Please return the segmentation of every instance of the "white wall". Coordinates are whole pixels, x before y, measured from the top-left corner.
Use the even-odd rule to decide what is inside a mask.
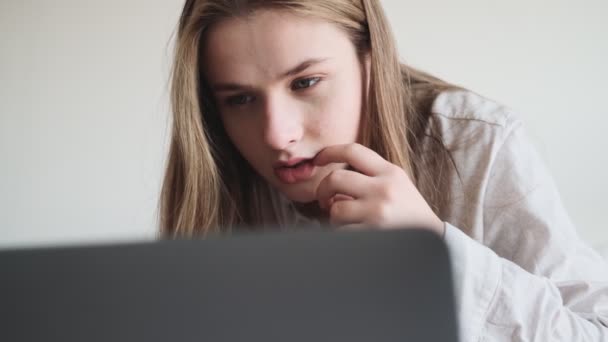
[[[167,123],[166,83],[171,51],[167,44],[180,12],[181,1],[65,0],[41,1],[3,0],[0,4],[0,161],[0,245],[87,241],[153,237]]]
[[[21,245],[149,238],[154,236],[157,202],[167,137],[167,78],[171,50],[168,44],[184,1],[109,0],[105,1],[77,0],[34,1],[2,0],[0,8],[0,247]],[[479,0],[443,1],[419,0],[415,1],[383,0],[385,7],[393,24],[404,60],[515,108],[519,111],[556,179],[568,208],[584,237],[597,247],[608,244],[608,230],[604,228],[604,213],[608,208],[602,197],[608,190],[603,170],[608,166],[608,154],[603,152],[602,130],[608,123],[608,110],[604,105],[603,80],[608,78],[608,38],[608,4],[602,0],[583,0],[576,3],[552,0],[489,2]]]
[[[524,0],[502,1],[462,0],[457,1],[435,0],[384,0],[385,9],[393,25],[403,59],[409,63],[503,103],[515,109],[527,125],[528,131],[552,172],[567,208],[583,237],[597,247],[608,245],[608,227],[604,215],[608,210],[608,179],[605,171],[608,167],[605,132],[608,125],[608,109],[606,102],[608,87],[608,1],[598,0],[565,1],[561,0]]]

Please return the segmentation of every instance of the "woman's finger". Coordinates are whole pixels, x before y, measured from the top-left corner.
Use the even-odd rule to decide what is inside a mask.
[[[316,195],[318,201],[321,208],[328,208],[333,197],[338,194],[349,196],[356,199],[361,197],[370,190],[370,186],[371,178],[362,174],[353,171],[340,169],[330,172],[319,184],[317,188]]]
[[[365,222],[366,214],[366,206],[363,200],[342,200],[333,203],[329,209],[329,218],[330,224],[340,226],[362,224]]]
[[[347,195],[341,194],[338,193],[331,197],[329,201],[328,206],[330,206],[335,202],[343,200],[352,200],[356,199],[352,197]]]
[[[317,155],[314,159],[314,165],[323,166],[332,163],[346,163],[356,170],[368,176],[374,176],[380,174],[386,167],[389,162],[384,159],[374,151],[360,144],[346,144],[344,145],[335,145],[327,147],[317,154]]]

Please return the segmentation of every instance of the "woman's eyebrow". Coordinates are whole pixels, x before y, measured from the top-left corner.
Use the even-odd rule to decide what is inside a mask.
[[[296,66],[281,74],[280,78],[285,78],[299,73],[314,65],[321,63],[329,59],[330,58],[310,58],[300,63]],[[249,85],[234,83],[217,83],[212,86],[212,90],[215,92],[239,91],[246,90],[250,90],[254,88],[253,86]]]
[[[283,78],[285,77],[292,76],[301,72],[305,70],[309,67],[313,65],[321,63],[327,60],[329,58],[311,58],[302,62],[293,68],[284,73],[283,74]]]

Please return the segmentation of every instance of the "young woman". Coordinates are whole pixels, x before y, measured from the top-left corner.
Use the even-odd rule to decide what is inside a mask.
[[[262,229],[266,226],[322,223],[340,229],[422,227],[437,233],[447,242],[452,258],[462,341],[608,341],[608,265],[580,240],[560,201],[553,182],[522,132],[521,122],[508,109],[465,89],[454,86],[400,63],[391,32],[378,0],[187,0],[180,20],[172,80],[173,133],[161,201],[161,232],[168,237],[190,236],[244,229]]]

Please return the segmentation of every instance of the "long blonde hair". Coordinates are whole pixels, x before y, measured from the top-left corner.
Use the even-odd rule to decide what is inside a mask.
[[[439,91],[455,87],[434,77],[400,63],[393,36],[379,0],[187,0],[179,22],[171,80],[171,100],[173,123],[168,161],[160,199],[160,233],[166,237],[205,235],[209,233],[228,232],[237,227],[251,227],[275,223],[278,219],[269,204],[272,189],[253,171],[230,142],[213,108],[201,69],[200,47],[209,27],[223,18],[248,14],[263,7],[293,11],[306,16],[313,16],[336,24],[347,32],[360,57],[367,54],[371,56],[370,85],[361,132],[361,143],[371,148],[387,160],[403,168],[438,214],[442,210],[441,184],[447,151],[442,150],[442,142],[428,132],[430,104]],[[422,153],[420,149],[423,139],[430,138],[435,140],[437,148]]]

